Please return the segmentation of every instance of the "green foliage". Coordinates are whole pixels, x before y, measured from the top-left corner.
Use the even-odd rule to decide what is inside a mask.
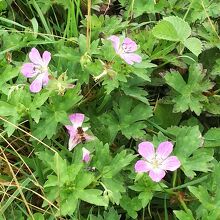
[[[212,166],[210,162],[213,160],[213,151],[214,150],[203,147],[203,143],[204,141],[197,125],[193,127],[172,127],[168,129],[168,132],[176,137],[176,143],[174,153],[175,151],[175,155],[177,155],[181,162],[181,165],[182,169],[186,176],[192,178],[196,175],[195,171],[208,172]]]
[[[143,121],[148,119],[152,114],[152,110],[151,110],[150,106],[141,103],[134,105],[134,101],[131,99],[127,97],[121,97],[119,100],[118,104],[115,103],[114,108],[113,108],[117,116],[119,130],[121,130],[122,134],[126,136],[127,138],[134,137],[136,138],[145,136],[144,135],[144,133],[143,129],[145,128],[145,124]]]
[[[36,0],[24,1],[0,0],[0,182],[0,219],[19,220],[29,219],[44,220],[67,219],[76,220],[163,219],[216,220],[220,219],[220,187],[220,155],[219,151],[220,141],[219,117],[220,113],[220,58],[219,18],[220,6],[219,0],[147,0],[97,0],[91,1],[81,0]],[[163,141],[173,142],[173,150],[170,155],[178,158],[181,164],[177,170],[171,171],[173,165],[167,157],[164,162],[159,156],[149,161],[149,167],[139,174],[137,166],[147,160],[140,155],[138,145],[145,141],[153,142],[155,148]],[[165,170],[165,175],[159,183],[152,180],[152,172],[156,167]],[[70,115],[76,113],[84,114],[84,121],[77,124]],[[43,85],[39,92],[33,91],[33,80]],[[36,47],[43,59],[29,54]],[[121,42],[113,42],[108,38],[112,35],[118,36]],[[77,141],[76,146],[69,152],[68,146]],[[90,158],[85,159],[85,148],[90,152]],[[50,55],[44,51],[50,52],[51,60],[47,64],[46,57]],[[126,43],[128,37],[136,43]],[[129,64],[128,59],[133,60],[134,64]]]
[[[189,109],[194,112],[199,116],[201,112],[203,107],[203,103],[208,102],[208,98],[202,93],[207,91],[213,87],[213,84],[205,78],[205,74],[202,71],[200,66],[194,64],[190,66],[189,70],[189,74],[187,82],[187,84],[179,72],[174,71],[170,73],[167,73],[165,77],[167,84],[172,87],[175,91],[173,100],[171,100],[175,103],[174,106],[174,112],[184,112]]]
[[[182,19],[178,17],[172,16],[168,17],[166,17],[155,26],[152,31],[153,35],[157,38],[166,40],[170,41],[181,42],[186,47],[193,53],[197,56],[202,52],[202,45],[201,41],[197,38],[193,37],[189,37],[191,36],[191,29],[188,23]]]

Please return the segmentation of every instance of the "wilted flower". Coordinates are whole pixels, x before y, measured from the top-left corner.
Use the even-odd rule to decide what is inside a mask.
[[[159,144],[158,149],[157,147],[156,153],[153,144],[150,142],[143,142],[138,145],[138,151],[140,155],[145,159],[143,160],[138,160],[135,165],[135,171],[140,173],[145,172],[149,172],[149,176],[153,181],[158,182],[165,176],[167,170],[169,171],[173,171],[177,169],[181,166],[181,164],[179,160],[176,156],[169,156],[173,150],[173,145],[171,142],[167,141]]]
[[[136,61],[136,63],[140,63],[142,60],[142,59],[138,54],[134,53],[138,48],[136,43],[132,40],[129,38],[124,38],[123,42],[121,44],[120,39],[120,38],[114,35],[113,35],[106,39],[113,41],[112,42],[112,43],[116,53],[127,63],[131,65],[133,65]]]
[[[72,123],[72,125],[69,125],[65,126],[67,129],[70,136],[69,141],[69,146],[68,148],[70,152],[77,144],[81,143],[84,143],[89,140],[90,140],[94,139],[86,133],[84,132],[88,130],[88,127],[82,127],[85,115],[80,113],[70,114],[69,118]]]
[[[51,76],[49,76],[50,82],[48,85],[48,90],[53,90],[57,91],[58,95],[62,95],[62,96],[64,95],[66,90],[74,88],[75,85],[70,82],[73,82],[73,80],[68,80],[68,78],[66,74],[67,73],[62,73],[57,79]],[[75,79],[74,81],[76,81]]]
[[[86,162],[87,164],[90,160],[90,151],[83,147],[82,149],[83,153],[82,161]]]
[[[31,78],[36,77],[35,80],[31,83],[30,87],[30,91],[35,93],[39,92],[42,88],[43,86],[47,85],[49,80],[48,75],[48,65],[51,59],[51,53],[45,50],[41,58],[41,56],[39,52],[36,48],[32,48],[29,54],[29,57],[31,61],[30,63],[26,63],[22,65],[21,71],[24,76],[28,78]]]

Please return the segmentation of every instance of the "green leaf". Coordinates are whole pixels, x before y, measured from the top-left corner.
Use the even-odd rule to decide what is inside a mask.
[[[0,101],[0,115],[3,116],[15,116],[17,113],[16,108],[15,106],[3,101]]]
[[[182,19],[178,17],[172,16],[168,17],[166,17],[155,26],[152,31],[153,35],[157,38],[172,41],[174,41],[179,42],[177,41],[184,42],[191,34],[191,29],[188,23],[186,22]]]
[[[90,185],[94,180],[95,178],[93,174],[84,172],[82,172],[78,174],[76,178],[76,188],[79,189],[83,189]],[[70,174],[71,176],[71,173]]]
[[[205,133],[204,138],[205,138],[204,147],[220,147],[220,128],[211,128]]]
[[[194,171],[208,172],[212,166],[210,162],[213,158],[213,153],[212,149],[209,149],[202,147],[203,141],[203,139],[198,126],[193,126],[195,127],[172,127],[166,130],[169,132],[169,133],[176,136],[176,144],[174,148],[174,154],[178,157],[181,162],[181,167],[186,176],[193,178],[196,174]]]
[[[101,196],[103,192],[101,190],[95,189],[85,189],[87,190],[82,190],[78,192],[79,194],[79,198],[84,201],[89,203],[92,204],[99,206],[107,206],[108,204],[108,203],[104,197],[102,196]]]
[[[33,216],[33,218],[32,217],[28,217],[28,219],[26,220],[32,220],[34,218],[34,220],[44,220],[45,219],[43,214],[41,213],[34,213]]]
[[[193,53],[197,56],[202,52],[202,43],[199,39],[194,37],[191,37],[187,39],[184,42],[184,46],[186,47]]]
[[[134,102],[131,98],[127,97],[121,97],[119,100],[118,104],[114,103],[114,110],[117,115],[121,132],[124,135],[128,138],[134,137],[135,138],[139,138],[144,136],[144,132],[143,130],[146,126],[146,125],[143,120],[146,120],[152,116],[152,110],[150,106],[142,103]]]
[[[208,192],[208,191],[209,190],[204,187],[200,185],[200,186],[197,187],[193,186],[189,186],[188,188],[191,193],[207,208],[205,209],[211,210],[215,210],[217,203],[216,205],[214,201],[213,203],[213,197],[212,199]]]
[[[117,211],[116,211],[112,206],[107,213],[105,210],[104,215],[104,219],[107,220],[120,220],[121,215],[118,215]]]
[[[186,83],[180,73],[176,71],[171,71],[173,72],[168,73],[165,75],[165,79],[168,85],[170,86],[178,92],[181,93],[186,85]]]
[[[167,128],[171,126],[178,125],[182,117],[181,113],[173,113],[173,105],[168,104],[164,104],[161,102],[159,100],[154,111],[154,118],[157,124],[164,128]]]
[[[138,197],[141,201],[142,203],[142,207],[145,208],[149,203],[153,197],[153,192],[149,190],[150,191],[145,191],[140,193]]]
[[[183,41],[188,38],[191,34],[191,29],[188,23],[181,18],[176,16],[168,16],[170,17],[165,17],[164,20],[170,22],[172,24],[176,31],[181,42],[182,41]]]
[[[155,37],[161,39],[172,41],[179,41],[178,33],[177,32],[173,26],[169,21],[163,20],[161,21],[153,28],[152,32]]]
[[[133,219],[137,219],[137,211],[139,211],[142,207],[141,201],[137,198],[139,197],[133,197],[132,200],[129,196],[125,195],[124,195],[122,199],[120,200],[120,204],[123,209],[127,211],[127,214],[133,218]]]
[[[110,178],[102,178],[103,183],[107,189],[108,191],[108,196],[110,200],[114,205],[115,202],[118,206],[120,201],[120,200],[122,197],[122,192],[123,194],[126,190],[124,186],[123,187],[123,182],[118,179]]]
[[[176,216],[179,220],[195,220],[193,216],[191,211],[188,209],[187,208],[187,212],[180,210],[182,211],[175,211],[177,210],[173,211]]]
[[[131,154],[127,154],[126,150],[123,150],[114,157],[109,165],[109,166],[104,167],[104,169],[103,173],[104,173],[103,177],[106,178],[111,178],[121,171],[124,168],[129,165],[131,161],[135,158],[135,156]]]
[[[174,93],[172,97],[173,97],[174,107],[174,112],[184,112],[189,109],[195,112],[199,116],[203,108],[203,106],[208,100],[206,96],[203,93],[213,87],[213,84],[207,79],[205,79],[200,66],[196,64],[190,66],[189,71],[189,75],[187,83],[184,81],[180,73],[176,72],[176,71],[169,73],[166,74],[165,79],[168,85],[169,85],[178,93]]]
[[[68,215],[72,215],[75,211],[77,207],[78,201],[78,193],[75,192],[77,191],[73,191],[69,192],[64,189],[61,191],[60,198],[61,196],[60,210],[56,212],[58,213],[56,215],[60,216],[61,215],[63,216]]]
[[[16,67],[11,66],[13,65],[8,65],[8,67],[7,65],[5,69],[0,75],[0,87],[1,89],[2,85],[15,77],[18,76],[19,72],[20,72],[20,68]]]

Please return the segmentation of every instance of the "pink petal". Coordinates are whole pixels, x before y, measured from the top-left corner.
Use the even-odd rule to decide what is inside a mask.
[[[148,161],[150,162],[155,156],[155,152],[153,144],[150,142],[141,142],[138,146],[138,151],[140,155]]]
[[[171,156],[169,157],[162,162],[161,167],[161,168],[165,170],[174,171],[180,167],[181,165],[180,161],[179,160],[176,156]]]
[[[34,70],[35,65],[32,63],[26,63],[24,64],[23,64],[21,68],[21,72],[25,77],[30,78],[31,78],[37,75],[37,72],[35,71]]]
[[[134,41],[129,38],[125,38],[122,44],[122,46],[125,52],[133,52],[137,50],[137,45]]]
[[[162,180],[165,175],[166,174],[164,170],[157,168],[158,169],[154,169],[150,170],[149,175],[152,180],[156,182],[158,182]]]
[[[158,157],[162,159],[165,159],[170,155],[173,150],[173,144],[171,142],[167,141],[163,142],[161,142],[158,147],[156,151],[157,158]]]
[[[29,57],[31,61],[35,64],[43,66],[41,65],[43,65],[43,61],[38,50],[36,48],[32,48],[29,54]]]
[[[135,165],[135,172],[141,173],[144,172],[148,172],[150,169],[149,163],[145,162],[147,161],[142,160],[138,160]]]
[[[82,149],[83,153],[83,157],[82,160],[87,163],[90,161],[90,151],[83,147]]]
[[[67,128],[68,132],[70,135],[70,136],[74,136],[78,133],[77,132],[76,128],[71,125],[66,125],[65,127]]]
[[[46,73],[44,73],[43,76],[42,80],[43,84],[43,86],[46,86],[48,84],[49,80],[48,74]]]
[[[42,75],[40,75],[42,74],[38,75],[36,79],[31,83],[30,87],[30,91],[34,93],[38,93],[42,88],[43,81],[42,80]]]
[[[46,66],[48,65],[51,59],[51,53],[47,51],[45,51],[42,56],[43,57],[43,61]]]
[[[78,136],[70,136],[69,141],[68,148],[70,152],[76,145],[80,143],[80,139],[78,138],[76,137]]]
[[[139,55],[132,53],[124,53],[120,54],[121,58],[124,59],[125,62],[131,65],[133,65],[136,61],[136,63],[140,63],[142,60],[142,59]]]
[[[112,41],[113,46],[117,54],[119,52],[120,42],[120,38],[114,35],[113,35],[108,38],[107,39]]]
[[[85,133],[84,132],[84,136],[87,141],[94,140],[94,137],[89,135]]]
[[[75,128],[81,127],[84,120],[84,116],[85,118],[84,114],[80,113],[74,113],[76,114],[71,114],[69,117],[70,120]]]

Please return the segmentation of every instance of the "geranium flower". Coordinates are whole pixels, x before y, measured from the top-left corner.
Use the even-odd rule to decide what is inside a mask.
[[[149,172],[149,176],[153,181],[158,182],[165,176],[167,170],[169,171],[173,171],[177,169],[181,166],[181,164],[179,160],[176,156],[169,156],[173,150],[173,145],[171,142],[167,141],[159,144],[158,149],[157,147],[156,153],[153,144],[150,142],[143,142],[138,145],[138,151],[140,155],[145,159],[143,160],[138,160],[135,165],[135,171],[139,173],[145,172]]]
[[[112,42],[112,43],[116,53],[127,63],[131,65],[133,65],[136,61],[136,63],[140,63],[142,60],[142,59],[138,54],[134,53],[137,49],[137,45],[134,41],[129,38],[124,38],[123,42],[121,44],[120,42],[120,38],[114,35],[113,35],[106,39],[113,41]]]
[[[83,153],[82,160],[83,161],[86,163],[88,163],[90,160],[90,151],[83,147],[82,149]]]
[[[24,76],[28,78],[32,78],[36,77],[30,86],[30,91],[34,93],[35,93],[39,92],[42,88],[43,86],[47,85],[49,80],[48,75],[48,65],[51,59],[51,53],[45,50],[41,58],[41,56],[39,52],[36,48],[32,48],[29,54],[29,57],[31,62],[23,64],[21,71]]]
[[[94,139],[86,133],[84,132],[88,130],[88,127],[82,127],[83,122],[85,117],[84,114],[80,113],[74,113],[76,114],[72,114],[69,116],[70,122],[71,120],[72,125],[69,125],[65,126],[67,129],[70,136],[69,141],[69,146],[68,148],[70,152],[77,144],[81,143],[84,143],[89,140],[90,140]]]

